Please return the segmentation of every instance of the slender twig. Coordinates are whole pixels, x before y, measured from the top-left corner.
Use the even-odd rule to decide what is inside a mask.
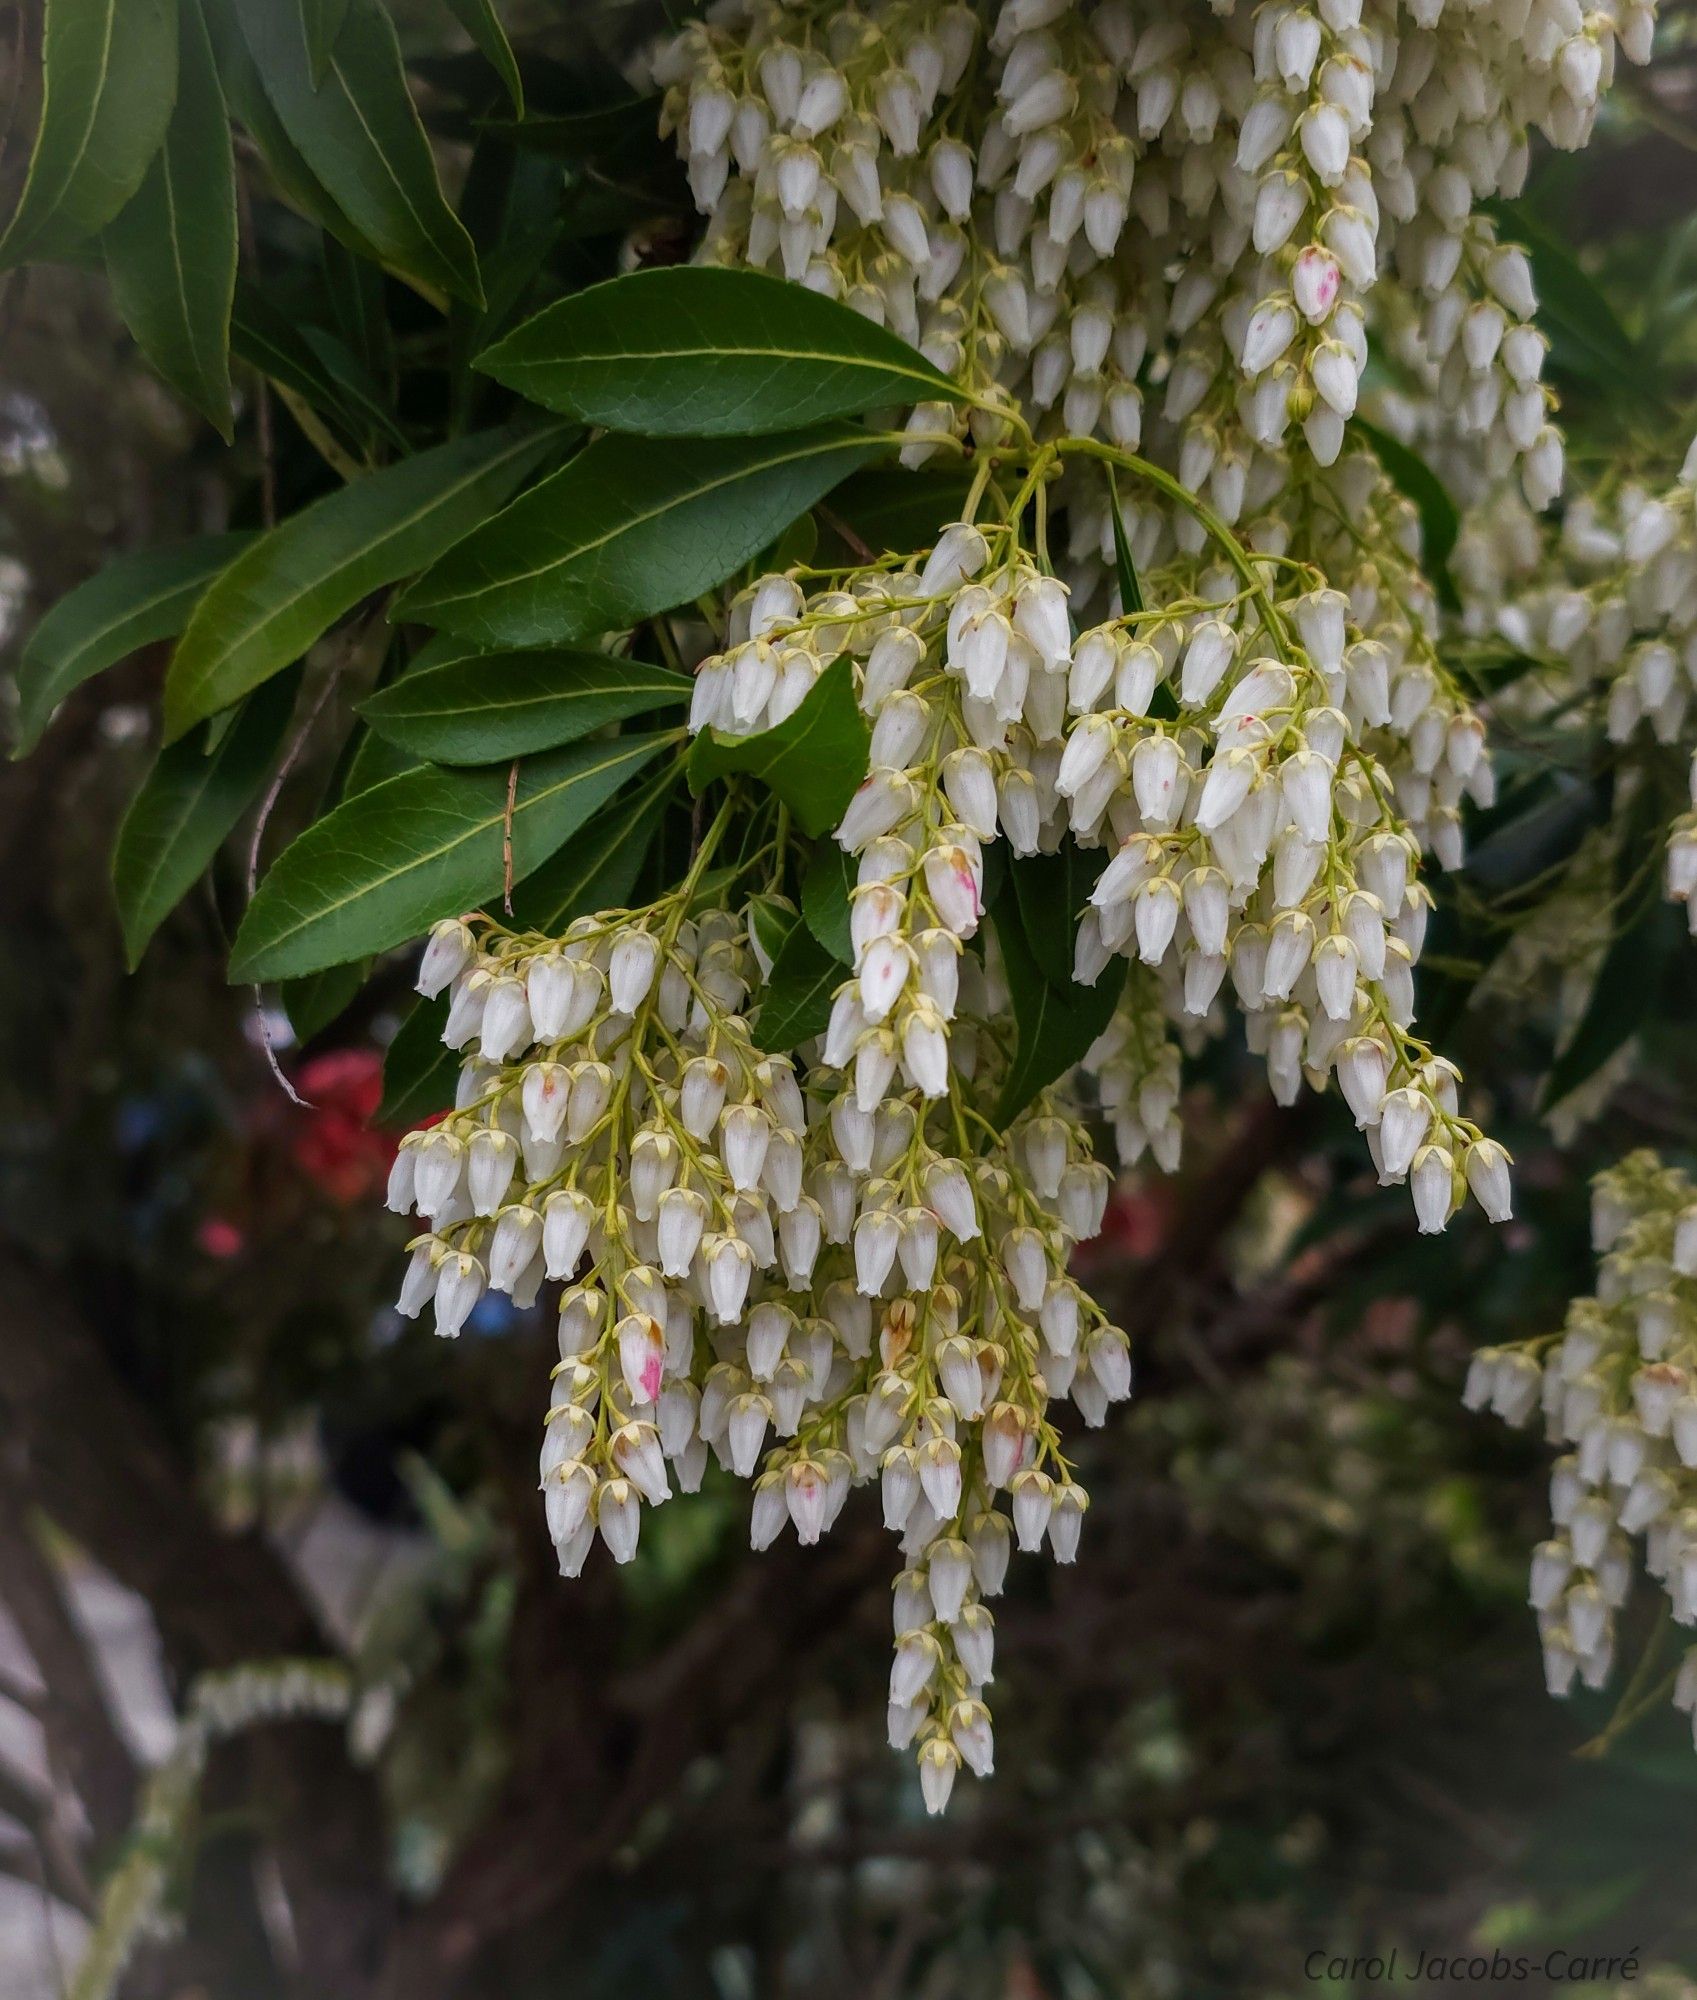
[[[512,762],[508,773],[503,824],[503,905],[505,913],[509,918],[513,916],[512,895],[514,876],[513,840],[513,826],[520,761],[516,757]]]
[[[821,503],[815,510],[821,521],[838,535],[850,552],[862,561],[870,562],[875,560],[874,552],[861,536],[857,534],[835,510]]]

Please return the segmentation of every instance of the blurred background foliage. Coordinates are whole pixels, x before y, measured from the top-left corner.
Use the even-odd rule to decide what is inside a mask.
[[[1638,1142],[1695,1160],[1692,952],[1647,945],[1588,1075],[1551,1118],[1540,1108],[1553,1045],[1581,1013],[1608,931],[1540,901],[1608,815],[1594,788],[1551,834],[1549,798],[1516,794],[1511,750],[1488,863],[1449,905],[1424,996],[1519,1162],[1517,1222],[1417,1240],[1402,1196],[1374,1188],[1334,1099],[1275,1112],[1248,1060],[1218,1047],[1188,1077],[1183,1172],[1123,1184],[1088,1275],[1137,1341],[1140,1389],[1127,1415],[1080,1444],[1094,1509],[1078,1566],[1015,1565],[1000,1630],[997,1776],[935,1824],[882,1739],[888,1556],[864,1494],[824,1549],[747,1554],[743,1501],[724,1483],[656,1516],[632,1567],[558,1584],[534,1493],[536,1383],[548,1331],[494,1297],[452,1346],[406,1327],[389,1309],[403,1227],[377,1206],[393,1136],[373,1121],[405,969],[339,1014],[295,993],[298,1027],[221,979],[241,869],[186,902],[127,979],[105,876],[114,827],[143,769],[158,648],[75,697],[39,752],[0,780],[0,1604],[0,1986],[21,1996],[70,1978],[106,1872],[129,1855],[138,1789],[197,1673],[334,1646],[353,1663],[352,1750],[329,1724],[253,1729],[217,1749],[168,1861],[166,1907],[122,1989],[140,1994],[820,1996],[1065,1999],[1378,1991],[1373,1977],[1308,1976],[1311,1952],[1635,1956],[1634,1992],[1690,1996],[1697,1760],[1670,1710],[1615,1728],[1619,1696],[1545,1701],[1523,1576],[1544,1515],[1545,1454],[1457,1404],[1471,1348],[1551,1326],[1590,1281],[1586,1181]],[[250,423],[231,453],[139,364],[95,276],[63,266],[11,278],[0,309],[0,622],[8,642],[109,555],[168,535],[259,518],[264,475]],[[1526,211],[1557,237],[1556,367],[1577,465],[1657,439],[1697,372],[1697,83],[1687,9],[1671,9],[1648,76],[1623,78],[1589,152],[1538,166]],[[514,309],[541,268],[581,280],[688,247],[687,202],[617,64],[658,19],[642,7],[513,4],[534,112],[572,125],[555,151],[519,151],[482,125],[489,79],[442,8],[393,6],[447,162],[507,233]],[[409,299],[389,285],[394,344],[355,356],[333,249],[271,205],[261,236],[289,286],[292,326],[346,383],[393,376],[404,421]],[[288,505],[325,477],[298,427],[276,408],[272,476]],[[315,808],[333,774],[311,745],[266,835],[276,845]],[[8,86],[26,92],[34,10],[10,8]],[[267,1074],[268,1034],[306,1102],[294,1107]],[[1656,1641],[1644,1606],[1628,1624],[1627,1666]]]

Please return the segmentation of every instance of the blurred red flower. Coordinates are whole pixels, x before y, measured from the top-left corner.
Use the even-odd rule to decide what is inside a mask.
[[[306,1061],[293,1078],[297,1089],[312,1108],[295,1121],[289,1146],[295,1163],[331,1200],[346,1207],[367,1200],[383,1188],[396,1150],[396,1139],[371,1124],[382,1095],[382,1058],[374,1049],[350,1049],[325,1052]]]

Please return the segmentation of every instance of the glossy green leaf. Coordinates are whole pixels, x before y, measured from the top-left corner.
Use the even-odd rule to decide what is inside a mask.
[[[565,466],[457,546],[414,584],[397,607],[398,614],[502,648],[561,643],[626,628],[643,618],[692,600],[723,582],[843,477],[881,448],[863,432],[843,424],[778,440],[663,441],[600,436]]]
[[[509,429],[463,439],[420,453],[329,495],[265,534],[228,569],[198,605],[173,656],[165,688],[165,736],[172,741],[200,719],[228,705],[303,653],[331,624],[372,592],[427,564],[502,503],[551,446],[549,434]]]
[[[832,497],[831,511],[854,535],[858,543],[876,553],[906,554],[931,547],[946,524],[960,519],[971,481],[956,471],[911,470],[897,466],[878,466],[848,478]],[[843,558],[859,556],[860,551],[836,533]],[[830,521],[825,522],[827,532],[835,532]]]
[[[176,90],[178,42],[175,0],[47,0],[43,37],[41,112],[22,194],[0,241],[0,269],[64,251],[102,230],[136,193],[164,137]]]
[[[474,245],[443,195],[429,143],[410,96],[393,26],[380,0],[349,0],[320,84],[314,85],[300,0],[235,0],[235,10],[262,85],[291,144],[350,224],[396,272],[433,294],[446,293],[480,304],[482,297]]]
[[[1109,471],[1110,506],[1117,576],[1119,586],[1122,614],[1129,615],[1140,613],[1144,610],[1143,594],[1123,522],[1116,481]]]
[[[285,982],[279,996],[299,1044],[309,1043],[341,1017],[361,990],[369,974],[369,960],[356,960]]]
[[[408,1128],[449,1108],[453,1103],[462,1058],[441,1041],[450,1003],[445,993],[433,999],[419,999],[400,1024],[384,1055],[382,1097],[374,1121],[390,1128]]]
[[[499,75],[513,106],[515,118],[522,120],[525,114],[524,92],[518,65],[504,28],[490,0],[448,0],[451,10],[486,59]]]
[[[234,167],[224,99],[198,0],[180,0],[177,100],[161,147],[136,194],[104,232],[103,248],[117,308],[140,348],[160,375],[229,439],[231,432],[229,361],[230,319],[237,265],[237,221]]]
[[[1016,1039],[1015,1053],[993,1118],[1004,1128],[1044,1088],[1062,1076],[1078,1062],[1107,1025],[1123,984],[1124,965],[1115,959],[1093,987],[1068,983],[1064,986],[1046,979],[1017,915],[1004,901],[994,920],[1009,987]]]
[[[117,559],[59,599],[32,634],[23,651],[17,673],[19,724],[15,755],[25,754],[39,740],[58,704],[79,685],[143,646],[179,634],[209,583],[256,539],[249,533],[227,533],[154,546]]]
[[[774,1054],[785,1053],[826,1031],[835,990],[850,976],[848,969],[821,946],[804,922],[794,924],[772,966],[771,974],[763,989],[755,1023],[756,1036],[762,1049]]]
[[[1460,609],[1460,601],[1448,565],[1459,531],[1459,515],[1452,499],[1426,462],[1400,440],[1363,419],[1354,418],[1350,425],[1371,448],[1394,485],[1413,503],[1420,517],[1423,565],[1441,605],[1451,611]]]
[[[856,699],[852,666],[845,654],[823,672],[797,709],[776,727],[749,737],[731,737],[709,729],[695,739],[688,764],[691,786],[698,794],[707,784],[735,773],[758,777],[789,807],[798,825],[810,835],[823,835],[835,828],[867,773],[871,736]]]
[[[301,10],[311,76],[315,87],[321,85],[328,71],[330,57],[347,12],[348,0],[301,0]]]
[[[477,366],[517,392],[587,423],[650,436],[741,436],[786,431],[887,405],[959,397],[959,389],[904,341],[841,303],[757,271],[691,264],[633,272],[575,294],[547,308],[479,357]]]
[[[595,817],[513,891],[514,921],[528,928],[556,935],[579,915],[626,904],[661,822],[665,807],[681,781],[678,764],[671,760]]]
[[[131,969],[135,967],[157,927],[198,879],[263,784],[286,735],[299,683],[298,672],[278,677],[248,701],[209,751],[204,728],[185,740],[163,748],[118,829],[111,878]]]
[[[603,654],[560,649],[484,655],[405,675],[361,704],[361,712],[374,729],[409,752],[442,764],[475,764],[504,760],[576,741],[608,723],[665,707],[689,703],[691,678],[671,669]]]
[[[813,935],[830,954],[845,964],[852,963],[851,898],[858,872],[855,858],[847,854],[834,840],[827,838],[820,841],[801,887],[802,918]]]
[[[356,357],[323,329],[300,324],[265,295],[238,279],[231,320],[231,342],[234,355],[306,404],[359,450],[378,437],[405,453],[410,447],[408,438],[384,404],[381,393]]]
[[[435,922],[500,896],[504,876],[508,773],[500,768],[448,771],[424,765],[362,792],[307,829],[271,866],[248,910],[232,953],[231,979],[285,979],[404,943]],[[657,733],[570,746],[523,764],[510,818],[513,880],[523,880],[642,767],[678,738],[673,733]]]
[[[1105,849],[1084,850],[1068,838],[1055,854],[1027,856],[1010,862],[1009,873],[1019,914],[1035,965],[1049,982],[1069,994],[1077,991],[1071,976],[1078,923],[1108,857]]]
[[[554,158],[572,162],[596,161],[606,163],[619,159],[645,144],[650,145],[659,124],[661,97],[657,94],[630,97],[585,111],[524,117],[509,125],[497,127],[512,144]]]

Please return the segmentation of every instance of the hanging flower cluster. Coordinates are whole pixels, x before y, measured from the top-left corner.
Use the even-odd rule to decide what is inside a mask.
[[[1506,495],[1478,511],[1457,549],[1457,569],[1468,593],[1474,627],[1562,667],[1561,701],[1573,685],[1594,688],[1605,709],[1607,738],[1619,746],[1646,739],[1693,754],[1688,778],[1692,808],[1675,819],[1668,836],[1665,875],[1668,896],[1684,904],[1697,934],[1697,656],[1697,446],[1693,443],[1676,478],[1659,481],[1613,473],[1565,507],[1558,533],[1550,536]]]
[[[1522,460],[1528,493],[1541,506],[1560,484],[1561,449],[1539,380],[1543,351],[1524,254],[1498,241],[1481,202],[1521,189],[1531,130],[1568,149],[1586,141],[1617,50],[1647,60],[1654,20],[1648,6],[1585,14],[1572,0],[1510,0],[1468,8],[1381,0],[1173,9],[1121,0],[1007,0],[987,10],[941,0],[891,0],[851,7],[736,0],[665,47],[653,67],[707,227],[706,256],[771,269],[853,305],[983,388],[996,384],[1067,431],[1137,449],[1149,410],[1171,433],[1187,484],[1231,520],[1266,503],[1302,456],[1332,464],[1357,401],[1375,283],[1392,269],[1409,292],[1456,423],[1499,471]],[[916,413],[922,432],[949,418],[940,406]]]
[[[959,932],[937,922],[926,992],[909,994],[900,1041],[887,1027],[897,994],[874,974],[871,1034],[885,1053],[841,1049],[838,1022],[808,1069],[762,1053],[744,1011],[761,962],[749,925],[721,909],[693,909],[711,835],[688,882],[654,906],[581,920],[559,940],[514,933],[487,919],[437,926],[420,972],[424,991],[452,993],[446,1039],[467,1051],[457,1111],[402,1145],[390,1187],[391,1206],[424,1217],[401,1296],[403,1313],[433,1305],[437,1332],[456,1334],[486,1287],[531,1302],[545,1279],[558,1280],[560,1354],[540,1462],[547,1519],[564,1574],[578,1574],[598,1534],[617,1562],[635,1555],[643,1509],[699,1487],[709,1455],[753,1486],[752,1541],[764,1548],[788,1527],[811,1544],[834,1524],[852,1485],[880,1481],[885,1524],[900,1537],[889,1733],[899,1748],[916,1742],[926,1800],[940,1811],[960,1765],[989,1771],[993,1614],[1013,1543],[1073,1560],[1088,1498],[1071,1473],[1051,1417],[1051,1399],[1068,1396],[1088,1424],[1131,1389],[1130,1344],[1067,1275],[1069,1251],[1098,1230],[1110,1183],[1074,1116],[1045,1096],[1002,1134],[984,1114],[1004,1065],[988,1026],[1007,1011],[993,965],[959,957]]]
[[[1591,1231],[1601,1262],[1596,1293],[1571,1305],[1563,1332],[1476,1353],[1465,1388],[1466,1403],[1521,1426],[1541,1410],[1550,1439],[1565,1449],[1552,1470],[1551,1499],[1554,1533],[1534,1552],[1530,1583],[1551,1694],[1564,1697],[1577,1681],[1594,1690],[1606,1684],[1615,1659],[1615,1616],[1627,1599],[1637,1561],[1665,1589],[1676,1624],[1697,1626],[1697,1240],[1697,1188],[1684,1172],[1664,1166],[1651,1152],[1636,1152],[1595,1180]],[[1672,1682],[1673,1700],[1697,1720],[1697,1646],[1691,1647]]]
[[[1455,1071],[1412,1037],[1413,973],[1431,899],[1416,877],[1417,845],[1396,810],[1390,781],[1362,739],[1389,710],[1382,651],[1351,636],[1347,600],[1299,570],[1255,563],[1233,539],[1201,591],[1070,634],[1066,590],[1020,546],[1018,505],[1003,523],[951,525],[921,565],[894,558],[844,574],[808,599],[790,575],[763,578],[732,612],[730,648],[701,666],[691,724],[737,734],[762,727],[839,652],[858,663],[860,701],[872,720],[872,768],[837,837],[860,861],[853,920],[856,979],[837,996],[826,1058],[854,1071],[871,1103],[896,1073],[931,1097],[944,1092],[959,942],[978,927],[985,844],[1001,835],[1017,857],[1073,843],[1107,853],[1076,934],[1074,978],[1093,987],[1122,957],[1147,968],[1091,1059],[1104,1104],[1125,1125],[1132,1158],[1152,1139],[1172,1157],[1177,1065],[1163,1023],[1207,1024],[1227,976],[1281,1102],[1334,1071],[1386,1182],[1410,1181],[1421,1229],[1441,1230],[1469,1186],[1494,1220],[1508,1214],[1507,1155],[1458,1114]],[[1477,725],[1446,737],[1440,756],[1477,756]]]

